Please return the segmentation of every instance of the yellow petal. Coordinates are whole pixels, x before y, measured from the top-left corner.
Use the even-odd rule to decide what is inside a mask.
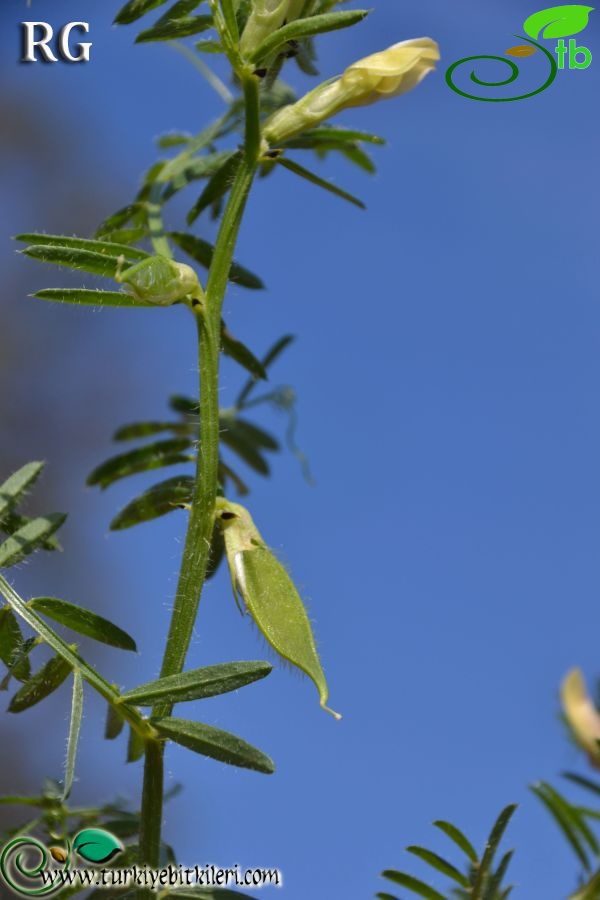
[[[600,764],[600,715],[594,705],[587,691],[584,678],[580,669],[576,668],[568,673],[561,686],[561,700],[565,717],[574,737],[583,749],[587,751],[592,762],[596,765]]]

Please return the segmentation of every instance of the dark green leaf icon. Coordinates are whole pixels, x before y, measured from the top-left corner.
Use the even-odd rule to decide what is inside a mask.
[[[588,24],[589,14],[594,8],[581,5],[562,5],[545,9],[530,16],[524,23],[524,30],[533,40],[541,37],[549,39],[560,38],[577,34],[584,30]]]
[[[90,828],[80,831],[76,836],[73,843],[74,850],[84,859],[89,862],[96,863],[106,863],[117,854],[123,851],[123,846],[119,840],[110,833],[101,829]]]

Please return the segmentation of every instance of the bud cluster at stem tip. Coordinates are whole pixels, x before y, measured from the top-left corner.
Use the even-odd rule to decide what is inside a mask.
[[[424,37],[400,42],[383,51],[373,54],[350,65],[341,76],[322,84],[295,103],[282,108],[267,120],[264,127],[264,137],[271,146],[279,144],[310,128],[314,127],[345,109],[369,105],[381,99],[396,97],[413,89],[435,68],[440,56],[438,44],[430,38]]]

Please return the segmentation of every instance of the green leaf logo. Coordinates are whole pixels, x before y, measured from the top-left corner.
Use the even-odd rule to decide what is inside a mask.
[[[73,843],[74,850],[84,859],[89,862],[96,863],[104,863],[110,860],[124,849],[120,841],[107,831],[92,828],[80,831],[76,836]]]
[[[571,36],[579,33],[585,29],[589,20],[589,14],[594,8],[581,5],[562,5],[543,10],[530,16],[524,23],[525,32],[534,40],[540,37],[551,39]]]

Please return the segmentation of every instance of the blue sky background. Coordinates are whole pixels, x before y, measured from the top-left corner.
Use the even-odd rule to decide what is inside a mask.
[[[379,2],[365,25],[320,39],[321,69],[327,78],[355,59],[405,38],[430,34],[442,44],[443,66],[413,94],[339,119],[387,136],[373,179],[332,158],[320,170],[367,201],[365,214],[282,172],[256,186],[236,256],[268,281],[263,295],[233,287],[225,303],[230,328],[259,353],[288,331],[299,339],[274,370],[274,382],[294,384],[299,396],[299,441],[310,458],[317,486],[307,487],[292,456],[281,455],[268,482],[252,477],[250,508],[265,537],[288,563],[308,599],[340,724],[320,712],[312,685],[279,668],[262,684],[187,708],[184,714],[236,732],[273,755],[279,770],[270,778],[221,766],[176,747],[168,750],[169,783],[182,780],[186,790],[167,807],[165,833],[186,863],[281,867],[287,900],[369,897],[382,888],[377,872],[392,865],[426,873],[401,850],[409,842],[447,849],[428,824],[437,817],[454,820],[481,846],[495,815],[508,801],[521,804],[510,833],[518,895],[533,900],[563,897],[573,888],[576,862],[526,786],[582,764],[557,722],[556,688],[568,667],[581,665],[590,679],[598,675],[597,615],[600,582],[598,195],[600,61],[585,72],[562,72],[551,89],[527,102],[498,104],[469,102],[448,90],[442,73],[453,60],[478,53],[503,53],[535,7],[518,2]],[[220,112],[220,100],[184,60],[164,46],[133,46],[135,30],[110,27],[118,3],[77,0],[8,0],[0,10],[1,94],[13,112],[2,123],[0,255],[7,286],[1,309],[4,361],[10,360],[2,440],[5,465],[47,456],[46,496],[71,512],[63,556],[37,560],[14,575],[23,592],[60,595],[110,614],[139,640],[138,658],[90,648],[99,665],[128,687],[157,675],[175,584],[184,522],[176,516],[117,535],[106,530],[113,513],[153,478],[138,477],[101,494],[83,487],[86,472],[111,452],[110,432],[127,419],[163,417],[167,395],[196,389],[194,336],[183,310],[126,312],[49,308],[24,296],[60,277],[16,255],[9,236],[22,229],[91,233],[97,221],[132,198],[143,170],[155,159],[154,137],[171,129],[195,131]],[[10,787],[34,793],[43,774],[59,775],[67,724],[66,687],[43,709],[0,719],[3,751],[21,760]],[[264,657],[265,649],[233,603],[224,571],[207,589],[188,665]],[[142,766],[123,766],[124,743],[100,743],[102,707],[90,694],[74,802],[105,800],[117,793],[138,797]],[[88,66],[20,66],[17,23],[26,18],[90,21],[94,55]],[[240,371],[225,365],[222,402],[229,403],[240,383]],[[593,14],[583,42],[600,58],[598,12]],[[523,62],[525,83],[541,83],[542,55]],[[281,428],[284,422],[267,412],[260,421]],[[197,233],[211,237],[211,226],[201,221]],[[288,70],[299,90],[305,81]]]

